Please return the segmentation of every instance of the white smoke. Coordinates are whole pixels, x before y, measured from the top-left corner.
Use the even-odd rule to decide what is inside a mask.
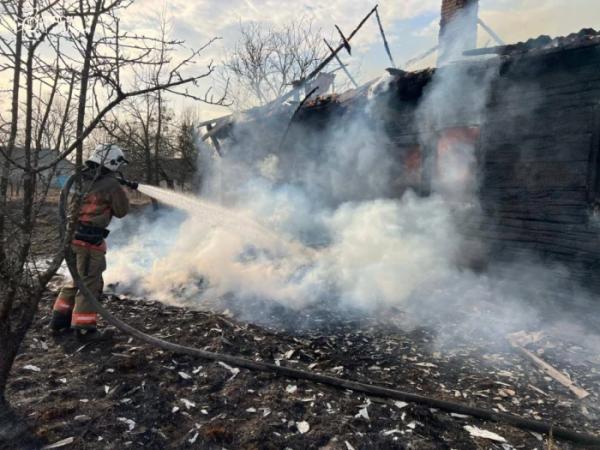
[[[186,216],[167,210],[151,222],[137,218],[125,219],[125,227],[137,226],[140,233],[132,233],[129,241],[108,252],[107,282],[119,283],[119,289],[171,303],[215,304],[222,298],[234,296],[242,304],[256,300],[298,309],[317,304],[334,308],[384,312],[393,306],[409,313],[415,324],[459,312],[465,315],[464,327],[483,329],[494,336],[539,323],[527,302],[546,295],[548,286],[557,287],[556,270],[535,266],[504,267],[481,275],[460,267],[458,262],[469,261],[473,255],[465,255],[464,211],[470,216],[469,226],[477,221],[477,159],[473,145],[455,145],[450,153],[438,159],[432,195],[421,197],[409,189],[399,198],[390,198],[390,168],[396,163],[389,153],[393,147],[381,123],[382,110],[376,94],[359,110],[330,118],[325,131],[315,131],[309,126],[295,125],[281,148],[277,147],[283,128],[275,122],[266,136],[264,127],[241,123],[233,130],[233,137],[223,143],[225,157],[208,168],[202,197],[227,205],[222,211],[192,205],[186,208]],[[475,84],[465,67],[441,68],[433,78],[417,111],[423,149],[446,128],[454,126],[479,126],[484,120],[489,90],[498,70],[489,63]],[[261,310],[244,311],[246,319],[261,320]],[[263,227],[274,231],[256,234]],[[487,313],[484,327],[480,314]],[[236,217],[239,227],[231,226]]]

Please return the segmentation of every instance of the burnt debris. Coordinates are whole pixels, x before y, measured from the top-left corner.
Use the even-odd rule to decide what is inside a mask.
[[[368,397],[323,386],[236,369],[228,365],[181,356],[140,345],[124,336],[113,341],[84,346],[71,339],[47,340],[44,330],[46,316],[37,319],[17,363],[8,394],[22,413],[44,422],[38,434],[50,444],[72,438],[74,445],[85,442],[87,448],[122,447],[141,444],[148,448],[305,448],[309,447],[334,449],[363,448],[477,448],[541,447],[548,436],[521,431],[506,425],[489,423],[459,414],[451,414],[417,404]],[[383,385],[499,411],[547,421],[586,433],[600,428],[597,407],[600,390],[600,360],[579,343],[546,335],[528,346],[591,392],[590,401],[578,401],[566,388],[528,364],[504,342],[491,347],[479,339],[466,335],[448,347],[437,347],[434,328],[403,329],[401,312],[391,310],[384,322],[381,318],[365,316],[359,321],[338,316],[338,320],[317,331],[292,332],[241,323],[229,316],[178,308],[142,300],[110,297],[106,303],[112,312],[144,330],[175,341],[217,352],[233,353],[250,358]],[[554,441],[563,448],[572,448],[568,442]]]

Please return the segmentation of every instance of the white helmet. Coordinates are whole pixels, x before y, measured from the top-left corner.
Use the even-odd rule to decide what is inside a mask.
[[[123,151],[120,147],[114,144],[98,144],[92,154],[86,161],[92,162],[105,167],[113,172],[118,170],[123,165],[128,163]]]

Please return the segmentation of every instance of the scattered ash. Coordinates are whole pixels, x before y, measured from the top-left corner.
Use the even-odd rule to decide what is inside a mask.
[[[503,425],[439,411],[425,406],[372,397],[304,381],[293,380],[166,352],[137,342],[118,334],[112,341],[82,345],[69,335],[51,339],[46,332],[53,295],[49,293],[16,361],[8,392],[10,400],[22,417],[27,417],[41,439],[51,444],[67,439],[71,448],[102,449],[108,448],[295,449],[492,449],[574,448],[567,442],[549,442],[547,437]],[[582,432],[598,432],[600,423],[596,408],[600,391],[600,360],[597,355],[584,353],[579,343],[547,337],[528,346],[592,394],[585,401],[577,400],[569,391],[504,344],[491,347],[477,340],[464,339],[441,349],[431,328],[402,329],[403,317],[401,311],[390,310],[385,318],[355,315],[330,317],[323,311],[296,313],[298,328],[289,317],[274,328],[241,322],[227,315],[181,308],[138,299],[111,296],[104,302],[115,315],[146,332],[168,340],[214,352],[226,353],[355,380],[547,421]],[[505,442],[471,435],[477,429],[494,433]]]

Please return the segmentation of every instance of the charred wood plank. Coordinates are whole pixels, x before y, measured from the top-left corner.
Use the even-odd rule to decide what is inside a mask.
[[[587,187],[588,179],[588,162],[574,162],[567,164],[555,161],[541,161],[525,163],[515,161],[508,163],[496,163],[494,171],[488,170],[485,174],[484,187],[521,187],[525,189],[551,189],[555,187],[569,188],[578,187]]]
[[[543,221],[550,223],[564,223],[583,224],[587,223],[589,216],[588,209],[583,207],[583,205],[570,206],[546,204],[531,204],[526,203],[522,204],[512,204],[496,205],[485,209],[487,213],[492,212],[496,217],[500,216],[513,219],[518,219],[526,221],[536,220]]]
[[[589,157],[589,168],[588,184],[589,188],[588,193],[588,201],[591,202],[596,201],[600,196],[600,105],[597,105],[594,110],[593,117],[593,134],[591,140],[591,145]]]
[[[348,70],[346,66],[341,60],[335,51],[330,45],[325,38],[324,40],[323,38],[324,42],[339,64],[340,68],[342,69],[350,81],[351,81],[355,88],[359,86],[358,85]]]
[[[537,201],[552,202],[557,204],[572,205],[578,205],[586,203],[587,197],[587,189],[572,190],[558,189],[524,190],[521,186],[516,188],[508,188],[504,189],[500,188],[480,190],[480,196],[484,201],[497,202],[508,202]]]
[[[209,123],[206,127],[207,129],[207,134],[211,141],[215,149],[215,150],[219,157],[222,157],[221,148],[220,144],[218,140],[211,131],[214,129],[213,125]]]
[[[283,102],[293,95],[298,89],[302,87],[324,69],[334,58],[338,52],[345,48],[345,44],[344,42],[334,49],[334,53],[327,56],[315,69],[299,82],[297,86],[289,92],[278,99],[277,102],[279,103]],[[361,21],[355,29],[348,36],[344,36],[345,41],[348,42],[353,38],[371,16],[377,10],[378,6],[376,5]]]
[[[552,135],[545,139],[532,139],[516,142],[506,138],[503,143],[486,141],[482,144],[486,147],[485,158],[486,170],[494,170],[497,164],[508,164],[518,161],[522,163],[534,163],[551,161],[564,162],[588,162],[592,142],[592,134],[587,132],[582,134]]]
[[[500,38],[498,34],[496,34],[494,30],[490,27],[480,18],[478,18],[478,24],[495,40],[498,45],[503,46],[505,45],[505,42]]]
[[[377,9],[375,12],[377,21],[384,45],[385,50],[389,58],[392,65],[392,67],[396,68],[396,65],[392,56],[385,34],[380,17]]]
[[[598,246],[591,246],[588,239],[583,240],[573,235],[570,236],[566,233],[545,233],[534,230],[521,229],[498,225],[493,230],[489,230],[481,234],[491,238],[514,241],[516,242],[537,244],[539,248],[543,248],[548,251],[559,252],[566,254],[588,256],[597,261],[600,250]]]
[[[349,56],[350,54],[351,56],[351,47],[348,40],[341,30],[338,25],[334,25],[340,36],[342,40],[343,46],[346,50]],[[375,12],[377,12],[377,5],[375,8]]]
[[[512,219],[504,217],[488,222],[491,227],[502,226],[508,229],[521,230],[524,232],[537,232],[551,236],[560,236],[567,241],[572,240],[575,242],[594,240],[598,233],[597,229],[590,228],[585,224],[565,224],[556,222],[552,222],[540,220],[522,219]],[[596,245],[600,246],[600,240],[597,244],[591,243],[592,246]],[[586,247],[590,246],[590,242],[586,242]]]

